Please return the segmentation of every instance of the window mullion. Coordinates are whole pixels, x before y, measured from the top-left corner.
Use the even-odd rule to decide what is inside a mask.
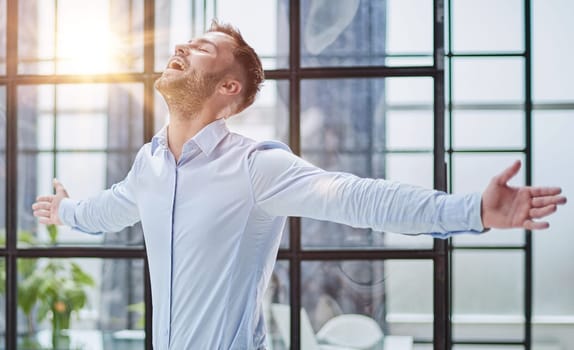
[[[17,295],[17,250],[17,210],[17,195],[18,191],[17,176],[17,115],[16,111],[17,103],[17,88],[15,78],[17,74],[18,26],[18,1],[7,1],[7,29],[7,52],[7,72],[6,134],[6,179],[5,183],[6,189],[5,217],[6,223],[6,247],[7,251],[6,262],[6,297],[5,301],[6,319],[6,335],[5,340],[7,349],[16,349],[17,339],[17,305],[16,301]]]

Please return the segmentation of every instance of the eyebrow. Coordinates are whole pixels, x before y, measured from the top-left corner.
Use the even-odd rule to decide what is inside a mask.
[[[218,47],[217,46],[213,41],[203,38],[196,38],[198,39],[193,39],[188,41],[188,44],[194,45],[201,44],[207,44],[213,47],[216,52],[218,51]]]

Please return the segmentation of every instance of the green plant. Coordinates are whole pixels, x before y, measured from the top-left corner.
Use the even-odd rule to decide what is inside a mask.
[[[38,310],[38,321],[43,321],[49,314],[51,318],[52,330],[52,344],[54,349],[58,348],[67,342],[67,338],[63,336],[61,331],[69,328],[71,316],[73,312],[77,312],[83,308],[87,301],[87,295],[85,289],[88,286],[94,286],[94,281],[88,274],[83,271],[79,265],[73,262],[69,263],[55,260],[49,262],[40,272],[41,276],[34,277],[34,282],[39,279],[41,280],[38,286],[38,299],[40,303]]]
[[[143,301],[138,303],[128,305],[128,311],[133,312],[134,312],[140,315],[136,323],[136,327],[142,329],[145,327],[145,304]]]
[[[52,327],[52,343],[53,349],[68,347],[69,340],[61,331],[69,328],[72,313],[77,312],[83,308],[87,302],[86,287],[91,287],[95,285],[93,278],[80,267],[77,263],[64,260],[51,259],[45,264],[40,264],[37,259],[18,259],[19,280],[18,287],[18,305],[26,317],[28,336],[25,340],[30,348],[37,348],[31,340],[35,332],[34,327],[35,321],[40,322],[49,317]],[[34,237],[31,233],[21,231],[18,236],[20,242],[33,246],[36,242]],[[56,225],[48,225],[50,244],[56,245],[58,233]],[[3,289],[5,278],[5,269],[0,265],[0,284]],[[36,320],[32,313],[37,308]],[[4,239],[0,234],[0,245]],[[4,261],[0,261],[3,266]]]
[[[38,289],[20,282],[18,288],[18,304],[24,313],[27,319],[28,329],[29,333],[33,333],[33,325],[32,312],[36,299],[35,295]],[[37,263],[37,259],[19,259],[17,263],[17,267],[20,278],[25,281],[32,275],[36,268]],[[29,231],[20,231],[18,234],[18,238],[19,242],[32,245],[35,241],[34,237]],[[0,263],[0,294],[5,294],[5,287],[6,273],[4,259]],[[0,245],[5,245],[5,235],[3,231],[0,234]]]
[[[20,280],[18,284],[17,295],[17,303],[26,318],[27,330],[26,335],[23,340],[23,346],[28,349],[39,349],[39,345],[34,340],[34,329],[35,321],[33,315],[33,311],[37,300],[38,284],[32,281],[34,273],[37,267],[37,259],[20,259],[16,262]],[[35,245],[35,239],[32,233],[28,231],[20,231],[18,234],[18,242],[30,245]],[[5,261],[2,259],[0,262],[0,294],[4,294],[6,277]],[[0,234],[0,245],[6,245],[5,233],[3,230]]]

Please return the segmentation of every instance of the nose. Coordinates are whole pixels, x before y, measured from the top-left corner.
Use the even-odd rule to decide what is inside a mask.
[[[187,56],[189,53],[189,46],[186,44],[179,44],[175,46],[175,53],[176,55]]]

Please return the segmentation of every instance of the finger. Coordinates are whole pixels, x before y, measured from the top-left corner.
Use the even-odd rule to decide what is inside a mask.
[[[41,209],[46,210],[50,210],[52,205],[51,203],[45,202],[37,202],[33,204],[32,207],[33,210],[39,210]]]
[[[40,217],[38,221],[39,223],[47,225],[52,224],[54,223],[51,220],[51,219],[43,217]]]
[[[560,194],[563,190],[559,187],[531,187],[530,190],[531,195],[536,197],[543,196],[552,196]]]
[[[532,206],[536,208],[538,208],[553,204],[560,205],[565,204],[567,201],[566,197],[562,196],[547,196],[543,197],[538,197],[532,198]]]
[[[34,210],[33,213],[34,216],[37,217],[48,217],[48,219],[51,215],[51,212],[46,210]]]
[[[53,180],[53,185],[57,194],[62,194],[66,197],[70,197],[69,196],[66,190],[59,180],[55,178]]]
[[[549,226],[550,226],[548,222],[538,222],[530,220],[526,220],[523,225],[524,228],[530,230],[540,230],[549,228]]]
[[[497,176],[495,178],[496,182],[500,185],[504,185],[513,177],[517,174],[521,166],[521,161],[517,160],[509,167]]]
[[[53,200],[54,196],[52,195],[49,195],[45,196],[38,196],[36,199],[37,202],[51,202]]]
[[[536,208],[529,210],[529,214],[531,218],[541,218],[545,216],[549,215],[553,213],[557,210],[557,206],[555,204],[551,204],[541,208]]]

